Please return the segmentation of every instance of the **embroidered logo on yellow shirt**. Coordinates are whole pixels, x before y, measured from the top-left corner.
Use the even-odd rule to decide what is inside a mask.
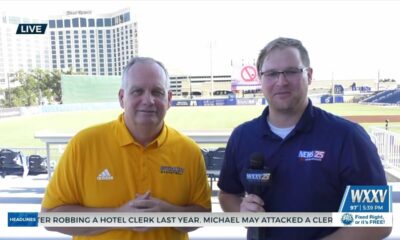
[[[113,176],[110,174],[108,169],[104,169],[97,177],[97,180],[113,180]]]
[[[173,174],[182,175],[184,171],[184,168],[179,167],[165,166],[161,166],[160,168],[160,172],[163,174]]]

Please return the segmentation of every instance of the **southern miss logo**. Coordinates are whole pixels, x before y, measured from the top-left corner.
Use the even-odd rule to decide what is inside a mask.
[[[323,157],[324,159],[325,151],[317,150],[308,151],[300,150],[298,156],[298,157],[300,161],[322,161]]]
[[[163,174],[171,174],[182,175],[184,172],[184,168],[179,167],[165,166],[161,166],[160,168],[160,172]]]

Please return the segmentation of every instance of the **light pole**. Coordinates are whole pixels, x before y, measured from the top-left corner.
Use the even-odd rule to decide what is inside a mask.
[[[210,73],[211,89],[211,94],[212,98],[214,94],[213,91],[214,93],[214,87],[213,70],[213,50],[212,41],[210,41]]]
[[[8,92],[7,96],[8,94],[7,98],[8,96],[8,107],[11,107],[11,101],[10,86],[10,73],[7,73],[7,79],[8,89],[7,94]]]
[[[8,73],[7,71],[7,76],[8,92],[8,104],[10,108],[11,106],[11,95],[10,82],[10,78],[15,76],[15,74],[13,73]]]

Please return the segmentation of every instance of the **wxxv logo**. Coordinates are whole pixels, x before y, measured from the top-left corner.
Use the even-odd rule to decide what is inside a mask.
[[[353,203],[384,203],[385,200],[387,195],[388,191],[387,189],[384,190],[380,189],[376,190],[372,189],[352,189],[351,192],[351,198]]]
[[[47,24],[37,24],[31,23],[33,24],[19,24],[17,29],[16,34],[44,34],[47,27]]]
[[[391,192],[391,187],[386,185],[382,186],[381,185],[377,186],[376,185],[372,186],[347,186],[340,208],[339,212],[391,212],[392,201]]]

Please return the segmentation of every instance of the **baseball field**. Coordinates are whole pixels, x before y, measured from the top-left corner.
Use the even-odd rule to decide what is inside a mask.
[[[0,119],[0,148],[7,147],[44,147],[44,143],[34,138],[34,135],[39,132],[64,133],[73,133],[88,126],[113,120],[123,111],[119,109],[113,110],[90,111],[80,112],[71,112],[53,113]],[[173,107],[168,111],[166,119],[167,124],[179,130],[231,130],[240,123],[257,117],[262,111],[265,106],[212,106],[210,107]],[[375,126],[384,127],[386,118],[389,120],[389,130],[400,133],[400,107],[391,107],[354,104],[323,104],[317,106],[338,115],[360,123],[368,130],[368,126]]]

